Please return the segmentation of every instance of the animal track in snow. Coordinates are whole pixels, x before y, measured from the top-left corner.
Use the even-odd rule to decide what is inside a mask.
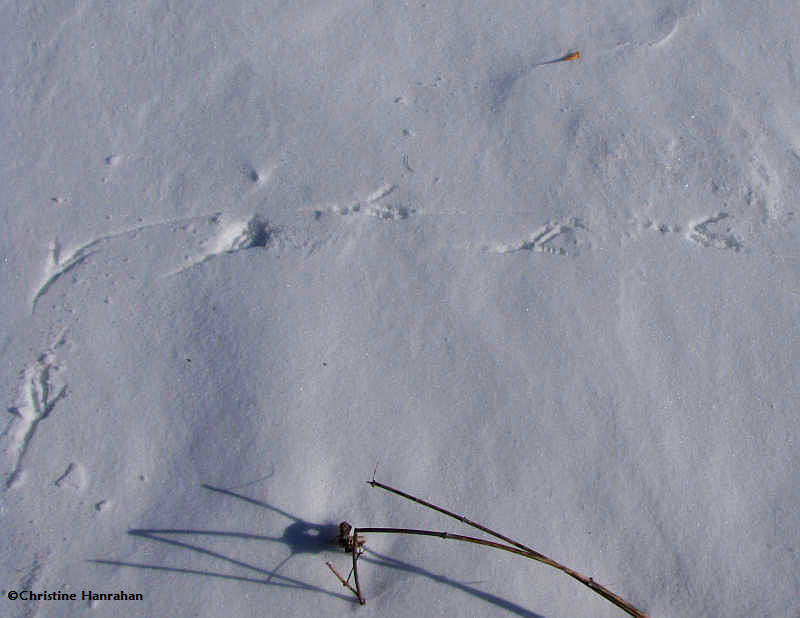
[[[385,220],[404,219],[415,213],[414,209],[410,207],[390,205],[369,206],[366,210],[365,214]]]
[[[35,312],[39,303],[52,289],[57,282],[83,265],[91,258],[101,252],[112,256],[103,267],[113,269],[114,258],[126,264],[125,276],[120,282],[136,279],[137,267],[145,277],[152,277],[154,271],[161,271],[157,278],[175,275],[218,256],[252,248],[270,248],[275,244],[279,231],[282,242],[294,248],[312,247],[316,242],[299,227],[282,231],[257,214],[245,220],[226,221],[227,215],[215,213],[184,217],[134,226],[93,239],[66,253],[57,239],[51,243],[49,260],[45,267],[43,279],[36,289],[31,300],[31,313]],[[341,207],[337,204],[314,210],[314,217],[319,218],[326,213],[345,215],[356,213],[368,215],[383,220],[403,220],[415,213],[414,209],[404,205],[383,203],[383,200],[397,189],[397,185],[386,183],[365,196]],[[247,168],[243,171],[255,182],[260,182],[253,169]],[[143,250],[158,251],[158,255],[144,260]],[[109,280],[107,287],[115,289],[118,283],[117,278]],[[119,161],[112,155],[106,164],[113,167]]]
[[[586,230],[585,226],[580,219],[573,218],[564,223],[548,223],[542,226],[532,233],[527,240],[512,245],[504,244],[497,244],[491,250],[498,253],[505,254],[521,251],[533,251],[547,253],[555,255],[573,255],[577,253],[578,240],[576,236],[576,230]]]
[[[679,233],[686,231],[683,237],[688,240],[703,247],[732,250],[736,252],[744,251],[744,243],[732,233],[732,227],[727,220],[733,220],[732,216],[725,212],[721,212],[713,216],[708,216],[698,220],[690,221],[686,226],[657,223],[649,219],[642,221],[630,221],[640,230],[648,230],[658,232],[662,234]],[[726,220],[725,224],[720,223]]]
[[[665,44],[674,37],[679,28],[681,16],[677,14],[672,7],[666,7],[653,19],[641,24],[634,34],[633,32],[631,40],[617,44],[616,49],[627,47],[639,48],[640,47],[659,47]]]
[[[632,224],[639,230],[649,230],[658,232],[662,234],[673,233],[680,233],[683,228],[679,225],[673,225],[655,222],[649,219],[644,219],[642,222],[635,219],[632,219],[628,222]]]
[[[44,280],[38,287],[31,301],[31,312],[35,311],[37,304],[49,291],[54,284],[65,275],[75,269],[101,250],[108,247],[115,241],[119,241],[127,237],[132,240],[144,232],[172,226],[178,228],[185,228],[193,223],[205,220],[210,224],[216,224],[222,213],[216,213],[209,215],[203,215],[180,218],[132,227],[121,231],[103,235],[80,246],[71,253],[66,259],[62,259],[62,248],[57,239],[50,244],[50,260],[45,269]]]
[[[32,311],[34,310],[39,299],[46,294],[52,285],[61,277],[80,264],[85,260],[96,252],[96,246],[103,242],[104,238],[101,238],[83,245],[73,252],[71,256],[62,262],[60,258],[61,247],[56,239],[50,244],[51,256],[51,263],[46,266],[45,273],[45,280],[38,288],[32,300]]]
[[[393,192],[398,186],[393,184],[384,184],[363,199],[357,199],[342,205],[336,204],[315,208],[313,212],[316,219],[320,218],[324,215],[329,213],[343,215],[360,214],[374,217],[384,220],[406,219],[415,213],[415,209],[405,206],[390,204],[383,204],[377,203]]]
[[[245,249],[257,247],[266,248],[270,244],[273,234],[278,230],[269,226],[268,221],[264,220],[257,216],[253,216],[242,229],[241,228],[231,241],[229,247],[225,248],[223,240],[223,251],[230,253]]]
[[[167,274],[171,276],[203,263],[219,255],[234,253],[238,251],[253,248],[268,248],[272,243],[276,234],[279,230],[271,226],[267,220],[255,215],[245,222],[237,222],[225,225],[212,243],[207,252],[193,259],[189,259],[188,263],[176,270]],[[221,220],[221,215],[217,220]]]
[[[19,582],[18,589],[23,590],[35,590],[39,587],[37,585],[41,578],[42,571],[46,562],[48,556],[37,552],[33,558],[33,562],[28,566],[24,568],[24,575]],[[26,618],[30,618],[38,613],[36,606],[38,604],[26,604],[21,615]]]
[[[219,212],[138,225],[97,237],[69,251],[64,251],[57,239],[52,242],[43,278],[32,296],[31,311],[36,312],[42,299],[67,280],[86,291],[74,297],[111,302],[117,292],[180,273],[217,257],[251,248],[306,249],[312,252],[318,247],[338,237],[334,232],[315,225],[312,220],[302,218],[279,228],[258,214],[240,219]],[[402,221],[411,217],[482,216],[481,210],[426,211],[424,207],[411,207],[397,184],[385,183],[373,190],[345,201],[314,205],[304,210],[318,220],[333,215],[345,216],[348,224],[364,215],[388,222]],[[482,250],[502,254],[529,251],[564,256],[577,256],[584,247],[591,247],[594,236],[578,217],[559,221],[549,221],[518,242],[491,242],[481,245]],[[733,214],[721,213],[681,225],[637,221],[637,214],[627,222],[633,229],[612,226],[607,235],[633,238],[646,229],[664,234],[680,233],[681,237],[703,247],[744,251],[743,241],[730,230]],[[66,307],[71,311],[65,290],[61,290],[62,300],[50,303],[51,308]],[[745,195],[746,200],[761,204],[760,193],[754,189]],[[598,225],[596,232],[603,234],[604,226]],[[614,240],[603,236],[602,241]],[[467,241],[466,246],[476,246]]]
[[[82,466],[71,462],[64,471],[54,482],[54,486],[61,488],[68,488],[78,490],[82,489],[86,483],[86,476],[85,471]]]
[[[10,439],[10,453],[13,460],[13,468],[6,481],[6,489],[10,489],[20,478],[24,458],[29,449],[40,422],[48,418],[58,402],[66,396],[66,386],[56,387],[54,375],[60,368],[55,364],[54,349],[39,356],[35,364],[25,371],[21,396],[22,405],[7,409],[14,416],[7,431]],[[65,343],[62,337],[56,348]]]
[[[714,216],[706,217],[699,221],[690,223],[689,230],[687,234],[688,239],[704,247],[712,247],[722,249],[730,249],[737,252],[743,250],[743,243],[731,233],[731,226],[727,224],[718,225],[721,221],[731,218],[726,212],[721,212]]]
[[[64,276],[74,271],[92,257],[101,254],[105,256],[100,268],[105,270],[107,279],[99,279],[95,271],[94,279],[106,281],[105,286],[113,289],[131,280],[176,274],[217,256],[251,248],[267,248],[272,246],[278,229],[256,214],[247,219],[228,222],[222,212],[212,214],[186,217],[137,226],[101,236],[80,246],[63,259],[61,244],[55,239],[50,246],[50,258],[46,267],[43,281],[38,287],[31,301],[31,311],[35,312],[39,303]],[[126,264],[124,273],[115,272],[119,277],[109,278],[117,263]],[[72,282],[77,283],[78,279],[74,277]]]

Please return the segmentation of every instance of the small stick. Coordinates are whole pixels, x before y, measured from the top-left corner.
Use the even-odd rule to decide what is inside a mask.
[[[376,481],[373,476],[372,481],[367,482],[373,487],[378,487],[437,511],[509,543],[523,552],[515,551],[511,548],[497,544],[491,545],[487,542],[480,543],[522,555],[549,565],[561,571],[574,578],[636,618],[648,618],[645,614],[614,593],[597,583],[591,578],[586,577],[581,574],[514,540],[473,521],[411,495]],[[472,540],[470,536],[458,540],[469,540],[469,542],[481,541],[477,539]],[[457,535],[449,535],[450,538],[456,538]],[[369,529],[359,529],[364,533]]]
[[[367,528],[358,528],[358,533],[383,533],[404,534],[426,536],[431,536],[473,543],[510,552],[533,559],[537,559],[530,552],[507,545],[479,538],[445,532],[416,529],[386,528],[377,527],[371,527]],[[558,567],[557,563],[548,560],[548,564]]]
[[[348,581],[343,578],[338,572],[329,560],[326,564],[336,577],[337,577],[344,587],[346,587],[355,594],[359,596],[357,591],[350,585]]]
[[[482,525],[472,521],[463,516],[458,515],[443,508],[401,491],[378,482],[373,477],[372,481],[367,482],[373,487],[378,487],[405,498],[446,515],[497,538],[526,551],[529,555],[534,555],[555,566],[558,564],[538,552],[515,541]]]
[[[361,553],[358,548],[358,530],[353,528],[352,556],[354,580],[356,588],[356,595],[361,605],[365,605],[365,599],[361,592],[361,590],[357,568],[357,561]]]
[[[511,544],[524,552],[518,552],[498,544],[490,546],[520,554],[558,569],[577,580],[636,618],[648,618],[645,614],[617,595],[588,577],[581,574],[514,540],[473,521],[411,495],[375,481],[373,474],[373,480],[368,482],[372,487],[376,486],[437,511]],[[363,532],[368,529],[359,529]],[[450,537],[455,538],[455,534]]]
[[[352,591],[357,597],[362,605],[366,603],[362,594],[361,594],[357,568],[357,561],[363,551],[364,538],[347,522],[341,522],[339,526],[339,534],[334,540],[346,551],[352,551],[353,563],[351,574],[353,574],[356,588],[354,589],[348,584],[349,574],[347,580],[341,577],[330,562],[327,563],[329,567],[334,573],[343,585]]]
[[[473,521],[426,501],[376,481],[373,474],[373,480],[368,482],[372,487],[378,487],[434,510],[480,530],[510,544],[508,545],[478,538],[444,532],[414,529],[370,527],[360,528],[352,528],[346,521],[340,524],[339,544],[352,553],[355,590],[335,571],[330,563],[328,565],[344,585],[354,592],[361,604],[366,603],[360,589],[357,567],[357,561],[363,550],[360,549],[364,542],[361,533],[384,533],[429,536],[468,542],[506,551],[544,563],[563,572],[577,580],[605,598],[635,618],[648,618],[645,614],[614,593],[587,577],[514,540]]]

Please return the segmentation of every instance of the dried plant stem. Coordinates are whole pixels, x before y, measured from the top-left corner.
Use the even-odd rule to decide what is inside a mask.
[[[352,543],[352,559],[353,565],[352,572],[353,572],[356,589],[356,595],[361,605],[365,605],[365,599],[361,592],[357,567],[357,561],[361,554],[357,541]],[[358,539],[358,530],[354,528],[353,533],[354,539]]]
[[[371,527],[353,528],[344,521],[340,526],[339,544],[352,553],[353,571],[355,590],[345,579],[340,576],[331,563],[327,563],[341,583],[355,594],[361,604],[366,603],[359,582],[357,565],[358,559],[363,551],[362,547],[364,540],[361,534],[370,533],[405,534],[436,537],[472,543],[506,551],[546,564],[563,572],[585,585],[635,618],[648,618],[645,614],[623,599],[592,579],[581,574],[514,540],[473,521],[426,501],[376,481],[373,476],[372,481],[367,482],[373,487],[378,487],[434,510],[500,539],[508,544],[457,534],[427,530],[398,528]]]
[[[361,598],[357,590],[352,587],[349,583],[349,575],[347,580],[341,576],[330,561],[326,562],[326,564],[333,573],[342,584],[343,586],[347,588],[355,594],[361,601]]]
[[[580,582],[636,618],[649,618],[645,614],[617,595],[588,577],[581,574],[514,540],[484,526],[431,503],[376,481],[373,476],[372,481],[367,482],[373,487],[378,487],[439,512],[506,542],[514,546],[517,550],[507,546],[469,537],[463,537],[446,533],[435,533],[430,536],[437,536],[481,544],[512,552],[546,564],[563,572]],[[358,532],[380,531],[380,529],[371,530],[364,528]],[[419,532],[406,531],[406,533],[419,534]]]

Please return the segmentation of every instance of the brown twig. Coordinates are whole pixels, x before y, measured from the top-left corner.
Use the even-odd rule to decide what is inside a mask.
[[[342,584],[345,587],[352,591],[358,598],[358,592],[350,585],[348,581],[343,578],[335,568],[329,560],[326,564],[333,573]]]
[[[367,482],[373,487],[378,487],[437,511],[511,544],[524,552],[519,552],[505,546],[491,545],[490,546],[520,554],[558,569],[585,585],[636,618],[648,618],[645,614],[617,595],[588,577],[581,574],[514,540],[484,526],[426,501],[376,481],[373,476],[372,481]],[[362,533],[368,529],[360,529]],[[457,535],[450,535],[452,539]]]
[[[355,590],[337,573],[329,562],[328,565],[341,582],[355,594],[361,604],[366,603],[359,582],[357,566],[358,559],[363,552],[361,548],[364,543],[363,533],[381,533],[429,536],[472,543],[506,551],[546,564],[563,572],[585,585],[635,618],[649,618],[645,614],[617,595],[593,580],[512,539],[473,521],[426,501],[376,481],[373,474],[373,479],[368,482],[372,487],[378,487],[448,516],[508,543],[509,545],[478,538],[450,533],[416,529],[372,527],[353,528],[346,522],[341,522],[338,542],[344,549],[352,553]]]
[[[365,605],[365,599],[361,592],[357,567],[357,562],[361,553],[359,550],[357,541],[358,537],[358,530],[354,528],[353,533],[354,542],[352,544],[352,553],[353,571],[356,590],[356,595],[361,605]]]

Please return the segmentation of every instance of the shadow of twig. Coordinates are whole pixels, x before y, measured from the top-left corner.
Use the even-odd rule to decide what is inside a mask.
[[[333,550],[339,531],[338,524],[318,524],[306,521],[270,504],[225,489],[204,484],[205,489],[231,497],[274,512],[293,521],[284,529],[282,536],[270,536],[234,531],[183,529],[132,529],[128,531],[130,535],[202,554],[248,570],[256,574],[250,576],[236,575],[212,571],[102,559],[88,561],[95,564],[127,567],[210,577],[241,582],[300,589],[324,594],[351,602],[359,603],[352,596],[334,592],[298,579],[279,574],[279,570],[295,555],[305,553],[314,554]],[[207,548],[174,538],[177,535],[185,535],[234,538],[249,541],[261,541],[284,543],[291,553],[272,569],[265,569]],[[540,615],[490,593],[477,589],[472,586],[380,554],[370,549],[361,559],[375,565],[401,570],[432,579],[438,583],[450,585],[462,591],[475,596],[504,610],[525,618],[545,618]]]
[[[250,583],[256,583],[288,588],[296,588],[325,594],[348,600],[347,596],[333,592],[297,579],[276,573],[294,554],[283,560],[272,570],[265,569],[225,555],[219,552],[168,537],[168,535],[184,534],[239,538],[248,540],[281,541],[282,537],[271,537],[244,533],[206,530],[172,529],[131,529],[128,534],[200,553],[249,570],[265,577],[250,577],[226,574],[216,572],[146,564],[96,559],[89,561],[94,563],[150,569],[196,575],[201,575]]]
[[[477,597],[501,609],[525,618],[546,618],[541,615],[530,611],[517,604],[490,593],[478,589],[470,585],[404,562],[369,549],[361,556],[360,561],[364,561],[375,565],[403,571],[426,577],[439,583],[449,585],[459,590]]]
[[[192,575],[200,575],[243,582],[263,584],[289,588],[296,588],[325,594],[349,601],[351,597],[333,592],[298,579],[279,574],[278,571],[294,556],[301,553],[317,553],[333,549],[331,542],[338,533],[338,526],[307,522],[281,509],[226,489],[203,485],[206,489],[245,501],[256,506],[271,510],[292,520],[281,536],[269,536],[233,531],[182,529],[130,529],[127,534],[199,553],[254,572],[260,576],[241,576],[211,571],[100,559],[89,560],[93,563],[155,570]],[[289,548],[291,553],[272,569],[265,569],[210,549],[171,537],[175,535],[187,535],[235,538],[250,541],[262,541],[283,543]]]

